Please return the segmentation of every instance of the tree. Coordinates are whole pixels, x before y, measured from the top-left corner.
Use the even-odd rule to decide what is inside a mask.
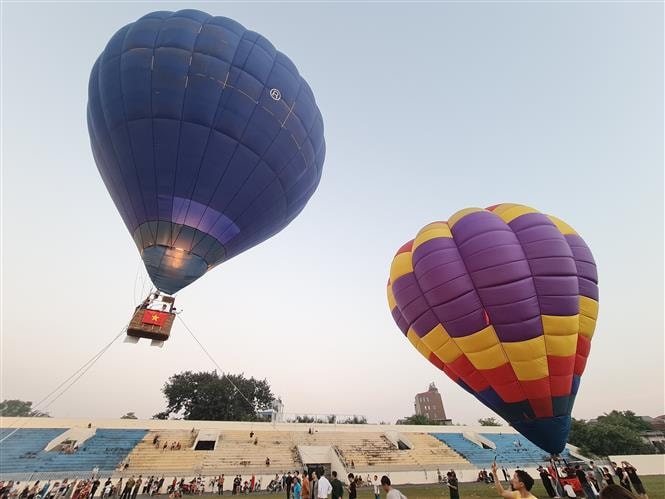
[[[0,403],[0,416],[5,417],[51,417],[48,413],[32,409],[32,401],[10,400],[6,399]]]
[[[598,417],[596,422],[604,424],[610,424],[627,427],[636,432],[643,432],[652,430],[650,424],[639,417],[635,415],[635,413],[631,411],[620,411],[614,410],[610,412]]]
[[[167,400],[167,406],[164,411],[154,415],[154,419],[167,419],[173,414],[178,415],[187,420],[255,421],[259,419],[257,412],[271,408],[274,397],[267,381],[253,378],[245,378],[244,374],[219,376],[216,371],[210,372],[196,372],[186,371],[169,377],[162,390]]]
[[[501,426],[501,422],[500,424],[494,417],[488,417],[486,418],[482,418],[478,419],[478,423],[482,426]]]
[[[358,416],[354,415],[353,417],[346,418],[345,420],[339,421],[342,424],[367,424],[367,420],[365,416]]]
[[[650,454],[655,453],[656,449],[641,438],[640,432],[648,428],[648,424],[643,421],[630,411],[623,412],[613,411],[597,418],[596,422],[588,422],[584,420],[573,419],[569,439],[570,443],[579,447],[583,454],[601,456],[613,455]]]
[[[120,420],[121,419],[134,419],[132,420],[138,419],[134,412],[127,412],[125,415],[121,416]]]
[[[397,420],[397,424],[412,425],[437,425],[438,423],[430,420],[424,415],[413,415],[398,421]]]
[[[289,422],[298,423],[315,423],[318,421],[313,417],[305,415],[302,416],[298,415],[293,419],[289,420]]]

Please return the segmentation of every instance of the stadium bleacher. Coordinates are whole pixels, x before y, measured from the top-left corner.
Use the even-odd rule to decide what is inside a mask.
[[[492,441],[496,445],[497,461],[508,464],[511,466],[519,466],[523,468],[541,464],[549,461],[549,454],[542,450],[520,435],[512,434],[494,434],[484,433],[480,435]],[[561,456],[565,459],[570,459],[569,452],[565,449]]]
[[[494,443],[495,448],[487,448],[467,438],[461,433],[433,433],[432,435],[444,443],[479,468],[489,468],[494,460],[509,468],[519,467],[524,468],[535,467],[548,461],[549,455],[518,434],[481,433],[477,435]],[[569,459],[569,454],[566,449],[561,457]]]
[[[388,474],[407,483],[419,483],[435,480],[441,470],[455,469],[463,480],[473,480],[479,469],[488,468],[496,456],[503,466],[533,469],[546,458],[543,452],[510,428],[490,429],[483,427],[426,427],[395,425],[355,425],[229,422],[108,420],[91,423],[87,420],[27,419],[13,421],[0,418],[0,438],[9,437],[0,444],[0,479],[19,477],[61,478],[65,476],[83,476],[97,466],[103,475],[128,476],[132,474],[177,476],[256,475],[268,480],[277,473],[315,466],[324,466],[339,473]],[[75,453],[61,452],[75,440],[79,449]],[[170,450],[173,442],[180,442],[179,450]],[[21,428],[13,434],[12,425]],[[270,458],[270,466],[266,466],[266,458]]]
[[[12,429],[0,429],[0,438],[10,435],[1,445],[0,460],[0,474],[16,472],[26,473],[31,472],[56,472],[89,471],[96,467],[103,471],[113,471],[146,434],[148,430],[122,429],[97,429],[93,436],[81,444],[75,453],[69,454],[55,450],[48,452],[43,450],[49,442],[65,432],[66,428],[54,429],[23,429],[18,430],[11,435]]]

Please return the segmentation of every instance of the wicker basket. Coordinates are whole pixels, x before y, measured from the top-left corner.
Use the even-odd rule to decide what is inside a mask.
[[[169,338],[171,329],[176,315],[172,313],[162,312],[160,313],[168,315],[162,326],[151,324],[143,323],[143,316],[146,309],[139,307],[136,310],[127,329],[127,335],[140,338],[146,338],[155,340],[164,341]]]

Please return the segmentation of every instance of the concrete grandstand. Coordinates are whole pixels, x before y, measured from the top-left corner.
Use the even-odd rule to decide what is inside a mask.
[[[46,418],[0,418],[0,439],[7,437],[0,445],[0,479],[17,479],[26,480],[88,477],[94,468],[99,469],[100,475],[117,477],[134,475],[175,477],[255,475],[267,484],[276,473],[318,467],[337,471],[342,477],[351,472],[363,475],[388,475],[396,483],[436,483],[440,473],[454,469],[461,481],[474,481],[481,469],[488,468],[495,455],[502,466],[512,470],[518,467],[531,470],[546,462],[547,455],[509,427],[491,427],[269,423],[163,420],[85,420]],[[180,444],[180,450],[170,450],[175,441]]]

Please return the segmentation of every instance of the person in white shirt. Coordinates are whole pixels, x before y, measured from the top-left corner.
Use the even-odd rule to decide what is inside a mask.
[[[372,484],[375,497],[375,499],[380,499],[381,485],[377,475],[374,475],[374,478]]]
[[[381,479],[381,484],[383,489],[386,493],[386,499],[407,499],[407,497],[402,494],[399,490],[392,488],[390,480],[388,476],[384,475]]]
[[[323,473],[326,473],[322,470],[319,477],[318,482],[318,486],[317,495],[318,499],[326,499],[330,495],[332,491],[332,487],[330,483]]]

